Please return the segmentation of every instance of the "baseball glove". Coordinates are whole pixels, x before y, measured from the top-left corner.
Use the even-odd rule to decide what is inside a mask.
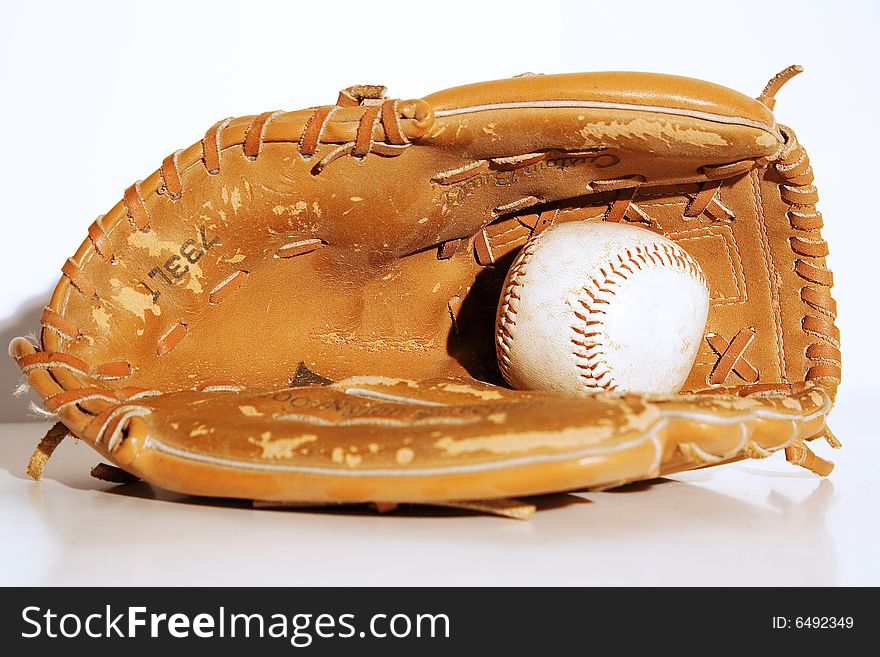
[[[9,350],[49,412],[60,420],[33,456],[29,471],[37,478],[54,445],[67,433],[81,438],[117,467],[100,466],[95,474],[113,479],[133,476],[182,493],[296,504],[373,503],[384,509],[398,503],[445,504],[527,514],[508,497],[615,485],[783,450],[789,460],[824,475],[833,467],[806,446],[818,436],[839,447],[825,423],[840,379],[839,338],[811,165],[794,132],[773,119],[774,94],[800,67],[790,67],[772,79],[757,100],[707,82],[659,74],[601,73],[526,76],[454,88],[417,100],[386,100],[384,86],[355,86],[342,91],[334,105],[221,120],[198,143],[167,156],[159,170],[126,189],[122,200],[92,224],[42,315],[39,345],[18,337]],[[700,263],[710,287],[710,309],[702,346],[681,394],[663,397],[518,391],[505,386],[496,357],[495,320],[501,286],[515,256],[529,238],[555,222],[622,221],[670,237]]]

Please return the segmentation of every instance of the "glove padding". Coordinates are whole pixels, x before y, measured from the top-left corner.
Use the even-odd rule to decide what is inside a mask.
[[[612,485],[780,450],[819,473],[831,467],[804,444],[820,435],[837,445],[825,425],[840,376],[839,340],[810,162],[790,129],[777,124],[771,111],[775,90],[799,68],[792,67],[773,79],[757,101],[711,83],[657,74],[603,73],[524,77],[460,87],[412,101],[385,100],[383,87],[359,86],[342,91],[335,106],[222,120],[200,142],[165,159],[160,170],[126,190],[123,200],[89,227],[89,237],[68,262],[43,318],[40,346],[18,338],[9,349],[33,387],[66,428],[125,471],[169,489],[192,494],[304,503],[365,502],[440,502],[497,498]],[[670,237],[698,260],[709,281],[711,304],[705,338],[682,394],[664,398],[603,394],[594,396],[508,390],[498,371],[492,334],[500,289],[510,263],[528,238],[558,221],[625,221]]]

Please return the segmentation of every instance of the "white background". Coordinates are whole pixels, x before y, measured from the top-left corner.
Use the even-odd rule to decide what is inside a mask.
[[[756,96],[770,76],[791,63],[803,64],[807,72],[791,81],[778,96],[777,118],[794,129],[813,159],[832,256],[843,341],[844,381],[831,422],[846,428],[847,459],[862,465],[864,478],[853,484],[839,468],[837,494],[876,496],[865,460],[878,435],[867,414],[877,402],[876,271],[878,260],[877,122],[878,2],[607,2],[476,2],[270,2],[265,0],[196,2],[153,0],[149,3],[93,2],[4,2],[0,46],[0,124],[5,132],[0,168],[2,239],[0,243],[0,341],[33,331],[64,261],[85,237],[88,223],[113,205],[132,181],[146,177],[171,152],[194,142],[219,118],[276,109],[290,109],[333,102],[338,89],[356,83],[385,83],[393,97],[418,97],[444,87],[531,71],[548,73],[589,70],[650,70],[703,78]],[[17,370],[6,358],[0,359],[0,422],[32,419],[25,400],[8,396],[19,380]],[[844,519],[831,535],[845,538],[840,551],[867,548],[877,535]],[[821,582],[859,582],[859,571],[877,584],[877,565],[864,571],[849,563],[846,577],[830,576]],[[18,487],[18,464],[3,462]],[[847,499],[853,509],[873,506]]]

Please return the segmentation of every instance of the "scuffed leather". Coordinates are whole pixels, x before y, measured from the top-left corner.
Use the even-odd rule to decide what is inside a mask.
[[[768,104],[711,83],[659,74],[588,73],[523,77],[460,87],[410,101],[384,100],[381,87],[356,87],[342,93],[334,106],[237,118],[217,124],[202,141],[174,154],[89,228],[89,235],[68,263],[43,317],[40,345],[16,339],[10,349],[30,384],[71,431],[120,467],[152,483],[185,493],[298,502],[396,502],[483,499],[616,484],[747,456],[758,457],[827,434],[825,423],[840,378],[839,341],[810,162],[791,129],[777,124]],[[709,281],[711,301],[706,334],[682,394],[662,399],[611,395],[583,396],[509,391],[498,373],[492,335],[501,284],[514,256],[533,232],[555,221],[625,221],[670,237],[698,260]]]

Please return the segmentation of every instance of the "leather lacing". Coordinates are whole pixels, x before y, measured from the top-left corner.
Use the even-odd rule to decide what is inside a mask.
[[[780,126],[787,142],[774,166],[786,182],[780,186],[781,197],[791,206],[787,215],[791,226],[798,234],[790,237],[795,272],[805,283],[799,294],[808,310],[802,320],[803,331],[818,338],[804,352],[812,364],[804,376],[806,381],[828,379],[839,383],[840,373],[839,332],[835,326],[836,306],[829,290],[834,279],[822,260],[829,250],[818,233],[823,221],[815,206],[818,199],[808,158],[791,129]],[[384,87],[360,86],[341,91],[336,105],[316,108],[305,124],[296,146],[304,161],[315,157],[321,143],[339,143],[326,137],[326,130],[341,107],[367,106],[360,118],[354,138],[337,145],[311,168],[315,176],[334,161],[348,155],[361,159],[371,153],[392,158],[412,145],[401,125],[401,109],[399,100],[384,99]],[[126,418],[118,413],[122,405],[158,392],[128,387],[117,391],[94,387],[69,388],[60,383],[52,370],[61,369],[95,380],[124,378],[132,372],[130,364],[123,362],[94,366],[57,352],[40,352],[18,359],[24,370],[43,369],[62,390],[46,399],[47,407],[55,411],[72,406],[92,417],[84,433],[95,442]],[[224,119],[210,128],[201,143],[201,160],[209,176],[220,174],[223,131],[229,127],[233,119]],[[125,190],[123,200],[124,214],[135,230],[150,230],[150,217],[139,181]],[[241,143],[244,157],[255,161],[262,151],[267,128],[281,112],[265,112],[252,120]],[[164,159],[159,172],[162,184],[154,191],[176,201],[184,194],[179,150]],[[74,340],[83,337],[76,324],[48,307],[41,318],[44,330],[54,331],[61,339]],[[87,297],[98,299],[97,287],[80,266],[70,258],[62,269],[72,287]],[[724,215],[726,208],[716,206],[718,183],[707,183],[686,209],[688,216],[710,210]],[[87,230],[96,254],[112,263],[115,255],[101,216]],[[810,467],[816,457],[800,441],[785,451],[790,460]],[[499,159],[494,166],[515,168],[551,157],[551,153],[537,153],[517,158]],[[63,435],[58,425],[34,464],[35,475],[42,469],[45,459]],[[486,162],[451,173],[441,183],[448,184],[478,174],[491,163]],[[742,162],[707,173],[710,178],[721,179],[755,163]],[[158,348],[169,348],[185,334],[185,325],[175,325]],[[613,212],[624,216],[632,209],[625,190]],[[633,188],[632,181],[607,181],[615,184],[609,188]],[[89,400],[104,400],[102,412],[94,412]],[[840,445],[829,433],[825,438],[835,446]],[[373,137],[380,127],[382,140]]]
[[[828,255],[828,246],[818,232],[823,226],[821,213],[817,209],[818,193],[813,183],[814,177],[807,153],[799,143],[793,131],[789,127],[779,126],[787,142],[774,166],[784,180],[780,187],[781,198],[791,206],[787,216],[791,227],[797,233],[788,238],[794,256],[794,272],[805,282],[798,293],[807,310],[801,321],[802,330],[818,339],[806,347],[805,355],[812,364],[803,377],[807,381],[831,380],[836,385],[841,380],[840,333],[834,323],[838,311],[830,292],[834,278],[822,259]]]
[[[337,137],[327,137],[326,132],[336,112],[342,108],[366,107],[358,122],[354,138],[337,145],[313,165],[311,171],[316,175],[334,161],[347,155],[362,159],[371,153],[386,157],[398,156],[413,143],[401,123],[401,118],[411,118],[428,125],[431,111],[417,103],[405,109],[399,99],[384,99],[385,87],[362,85],[348,88],[340,92],[335,105],[314,108],[295,144],[304,161],[313,158],[323,143],[337,144]],[[209,175],[218,175],[220,171],[223,133],[234,119],[228,118],[215,123],[207,132],[201,143],[201,161]],[[245,131],[241,145],[244,158],[255,161],[263,149],[267,128],[283,112],[269,111],[254,117]],[[159,171],[161,182],[155,192],[172,200],[179,200],[184,192],[181,170],[187,167],[180,163],[181,149],[164,158]],[[141,180],[126,189],[123,196],[125,215],[135,230],[149,231],[151,218],[141,186]],[[89,298],[99,299],[97,287],[80,265],[70,258],[61,270],[74,289]],[[114,247],[103,224],[103,214],[89,226],[88,235],[97,255],[111,262],[115,259]],[[71,321],[53,315],[53,320],[44,326],[64,337],[82,337]],[[423,126],[414,131],[419,135],[427,128]],[[290,257],[290,249],[278,257]]]
[[[335,105],[314,108],[297,139],[283,142],[294,144],[305,162],[315,157],[324,143],[337,145],[313,164],[311,171],[316,175],[336,160],[347,155],[362,159],[372,154],[393,158],[405,151],[431,124],[430,108],[422,101],[385,100],[385,87],[364,85],[341,90]],[[119,391],[89,385],[89,381],[103,381],[128,378],[134,370],[129,363],[121,361],[94,366],[60,351],[40,351],[17,359],[25,374],[36,369],[46,372],[60,391],[46,399],[47,408],[52,412],[74,407],[91,418],[86,429],[97,441],[108,428],[107,415],[115,413],[121,403],[129,404],[135,399],[159,392],[129,387]],[[159,172],[160,184],[152,191],[173,201],[179,200],[185,192],[181,173],[198,162],[181,162],[182,149],[163,159]],[[209,129],[201,142],[201,161],[208,175],[219,175],[221,166],[221,153],[235,144],[223,143],[223,133],[232,123],[232,117],[218,122]],[[125,190],[122,203],[124,215],[134,231],[149,231],[151,219],[145,195],[150,193],[139,180]],[[257,160],[263,149],[269,125],[283,113],[273,110],[253,117],[240,142],[243,156],[251,161]],[[98,287],[82,265],[69,258],[61,270],[72,288],[88,299],[99,300]],[[75,341],[86,337],[74,322],[51,308],[46,308],[41,318],[43,331],[51,331],[63,340]],[[96,254],[111,263],[115,261],[115,252],[102,214],[90,226],[87,234]],[[347,129],[331,131],[335,116],[341,109],[364,107],[352,139],[340,140],[340,134],[347,135]],[[187,324],[177,321],[157,343],[157,355],[168,353],[187,335]],[[236,289],[248,272],[236,272],[211,292],[209,302],[216,305]],[[323,244],[319,239],[286,245],[279,250],[278,257],[288,257],[320,248]],[[401,119],[413,119],[405,130]],[[42,460],[34,471],[42,470]],[[353,120],[349,111],[346,122]]]
[[[805,283],[800,290],[800,298],[807,309],[801,321],[803,331],[819,340],[806,346],[805,355],[813,364],[809,366],[804,376],[804,382],[830,382],[835,386],[839,384],[841,373],[840,334],[834,323],[837,312],[836,304],[830,293],[833,282],[832,272],[825,266],[824,257],[828,255],[827,243],[821,238],[819,231],[823,226],[822,216],[816,207],[818,196],[808,155],[790,128],[779,125],[786,142],[773,166],[784,181],[779,187],[781,197],[790,207],[787,216],[791,228],[798,233],[789,237],[789,244],[794,256],[794,271]],[[805,468],[821,476],[827,476],[833,470],[833,463],[816,455],[803,440],[797,440],[785,448],[786,459],[791,463]],[[778,384],[742,389],[740,395],[777,393],[784,385]],[[840,441],[825,427],[820,435],[835,449],[841,446]],[[800,67],[789,67],[783,74],[793,75],[800,71]]]
[[[297,144],[298,151],[304,160],[314,158],[321,143],[337,143],[325,138],[325,131],[339,109],[362,106],[367,108],[360,117],[354,139],[339,144],[314,164],[311,170],[317,176],[332,162],[347,155],[361,159],[372,153],[386,157],[396,157],[412,144],[401,123],[403,113],[400,99],[385,99],[385,86],[359,85],[341,91],[335,105],[315,108],[305,124]],[[257,159],[263,146],[267,128],[271,121],[284,113],[280,111],[268,111],[255,117],[246,130],[242,146],[243,156],[252,161]],[[222,133],[233,120],[228,118],[218,122],[209,129],[201,142],[203,163],[208,174],[217,175],[220,171]],[[157,191],[173,200],[179,199],[183,192],[178,158],[182,151],[177,151],[164,159],[160,171],[162,183]],[[143,230],[149,226],[149,218],[137,183],[126,190],[124,202],[130,220],[136,229]],[[374,138],[377,127],[381,128],[382,140]]]

